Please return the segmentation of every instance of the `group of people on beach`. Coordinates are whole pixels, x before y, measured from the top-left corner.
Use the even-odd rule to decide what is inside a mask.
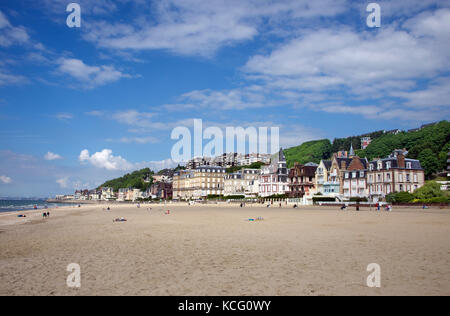
[[[46,211],[48,212],[44,212],[43,214],[43,218],[51,217],[50,216],[50,212]]]

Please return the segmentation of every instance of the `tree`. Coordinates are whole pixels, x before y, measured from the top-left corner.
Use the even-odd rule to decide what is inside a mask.
[[[441,185],[434,181],[430,181],[425,184],[425,185],[418,189],[414,192],[414,196],[418,199],[430,199],[438,197],[442,197],[445,195],[443,191],[441,191],[440,186]]]
[[[431,149],[427,148],[428,149],[424,149],[419,155],[418,158],[421,163],[421,164],[425,171],[425,175],[426,175],[428,179],[436,172],[439,170],[439,162],[436,156]]]

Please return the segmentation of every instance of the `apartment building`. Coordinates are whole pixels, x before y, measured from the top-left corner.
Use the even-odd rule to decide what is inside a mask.
[[[257,169],[252,169],[246,168],[238,171],[238,172],[230,174],[226,174],[224,180],[224,196],[240,195],[244,195],[246,197],[257,197],[259,190],[259,178],[261,171]]]
[[[370,162],[367,174],[367,181],[370,197],[377,199],[382,199],[387,195],[394,192],[408,192],[412,193],[416,190],[424,185],[425,181],[425,177],[424,170],[418,160],[405,158],[405,154],[404,150],[395,150],[388,158],[380,159],[375,159]]]
[[[196,199],[205,198],[209,195],[224,195],[224,180],[226,168],[210,166],[201,166],[191,170],[182,170],[176,173],[175,174],[173,180],[173,195],[174,199]]]
[[[345,165],[342,163],[343,170],[343,175],[340,184],[340,192],[344,198],[361,197],[360,198],[368,197],[367,176],[368,160],[365,158],[360,158],[356,156],[353,156],[350,161],[346,161]]]
[[[317,168],[318,170],[318,165],[313,163],[309,163],[305,165],[295,163],[294,167],[289,170],[288,181],[289,193],[289,197],[294,198],[302,198],[305,194],[309,195],[314,190],[315,186],[314,181]]]
[[[278,153],[272,156],[271,164],[262,168],[260,177],[259,178],[259,197],[268,197],[274,195],[281,195],[289,193],[288,178],[288,171],[284,154],[282,148]]]

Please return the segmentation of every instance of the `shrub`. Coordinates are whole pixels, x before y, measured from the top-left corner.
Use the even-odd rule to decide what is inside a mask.
[[[434,181],[429,181],[422,187],[416,190],[414,193],[415,198],[420,199],[431,199],[437,197],[444,197],[444,193],[440,188],[440,184]]]

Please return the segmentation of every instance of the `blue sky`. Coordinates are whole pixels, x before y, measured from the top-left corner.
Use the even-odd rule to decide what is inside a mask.
[[[59,0],[27,1],[0,0],[0,162],[0,196],[44,196],[72,192],[78,188],[92,188],[111,178],[141,167],[160,168],[173,165],[170,154],[175,141],[170,138],[171,131],[179,125],[191,128],[193,119],[202,119],[206,126],[280,126],[280,144],[285,148],[313,139],[343,137],[383,129],[406,129],[450,117],[450,1],[415,0],[378,1],[381,7],[382,24],[380,28],[367,28],[367,1],[325,0],[246,0],[163,0],[159,1],[129,0],[79,0],[82,12],[82,28],[69,28],[66,24],[68,1]]]

